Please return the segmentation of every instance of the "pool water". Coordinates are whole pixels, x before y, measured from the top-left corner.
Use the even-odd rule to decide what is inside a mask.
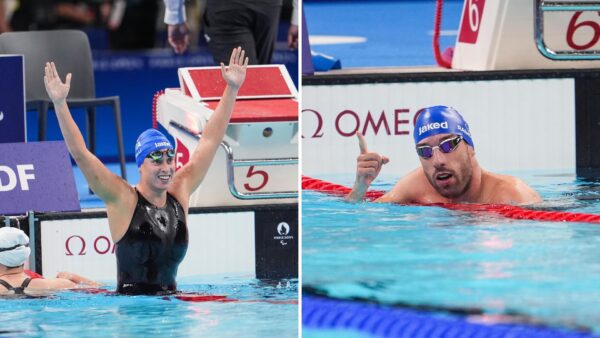
[[[341,198],[304,190],[302,207],[303,225],[303,288],[340,299],[356,299],[383,304],[413,307],[425,307],[443,312],[455,312],[466,309],[480,309],[490,318],[541,324],[562,329],[581,329],[600,334],[600,232],[600,224],[551,222],[516,220],[488,214],[453,211],[441,208],[370,203],[352,204],[343,202]],[[516,174],[541,194],[545,201],[535,208],[600,214],[600,182],[578,180],[574,175],[557,172],[542,173],[523,173]],[[330,182],[351,186],[354,176],[316,176]],[[383,177],[372,189],[390,190],[397,177]],[[313,337],[331,336],[322,331]],[[315,330],[303,329],[306,334],[315,334]]]
[[[379,1],[305,1],[303,5],[312,50],[341,60],[342,68],[369,67],[422,66],[436,64],[432,47],[436,1],[410,0],[395,1],[381,0]],[[443,5],[440,44],[442,53],[447,47],[455,46],[464,0],[444,0]],[[364,42],[354,43],[318,44],[319,36],[356,37],[364,38]]]
[[[179,290],[214,295],[225,295],[238,301],[226,302],[191,302],[152,296],[119,296],[112,294],[96,294],[69,291],[56,294],[52,298],[38,299],[0,299],[0,337],[85,337],[89,336],[112,337],[298,337],[298,307],[297,303],[298,287],[298,280],[286,280],[267,282],[254,279],[226,278],[208,280],[200,277],[179,279]],[[106,289],[114,291],[114,286]]]

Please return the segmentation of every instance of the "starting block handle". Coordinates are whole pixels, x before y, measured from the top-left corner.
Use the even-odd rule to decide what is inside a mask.
[[[562,61],[587,60],[600,60],[600,50],[579,51],[563,50],[554,51],[545,44],[543,36],[544,32],[543,17],[545,12],[568,11],[600,11],[600,1],[596,0],[562,1],[539,0],[535,0],[534,5],[534,37],[536,45],[540,53],[545,57],[552,60]]]
[[[294,165],[299,163],[298,158],[278,158],[256,159],[251,159],[235,160],[233,156],[233,151],[230,145],[223,140],[220,145],[224,150],[226,154],[227,179],[229,190],[234,197],[243,200],[270,199],[289,199],[298,197],[298,191],[267,192],[247,193],[239,192],[235,186],[234,169],[236,167],[263,166],[286,165]],[[201,135],[176,122],[172,121],[168,124],[173,127],[182,131],[199,140]]]
[[[234,177],[234,167],[259,166],[288,165],[298,164],[298,158],[286,158],[264,159],[235,160],[233,157],[233,151],[226,141],[222,141],[221,146],[224,150],[226,154],[227,168],[227,177],[229,189],[232,195],[237,198],[242,200],[265,199],[273,199],[296,198],[298,197],[298,191],[269,192],[249,193],[239,192],[235,186]]]
[[[29,270],[42,273],[37,269],[36,264],[36,259],[37,255],[36,244],[35,246],[36,241],[35,222],[36,220],[34,211],[29,211],[27,215],[28,218],[29,232],[30,247],[31,251],[29,259]]]

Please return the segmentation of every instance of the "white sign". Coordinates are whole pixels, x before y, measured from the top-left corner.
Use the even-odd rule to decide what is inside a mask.
[[[89,219],[51,220],[41,222],[42,256],[42,269],[45,277],[54,277],[60,271],[74,272],[90,279],[114,283],[116,282],[116,264],[114,252],[114,245],[111,238],[107,219],[103,218]]]
[[[254,212],[238,212],[234,213],[193,214],[188,216],[189,246],[186,256],[179,268],[178,277],[201,275],[244,275],[255,276],[255,259]],[[115,246],[111,239],[107,218],[102,218],[89,219],[53,220],[42,221],[41,227],[42,232],[42,268],[45,276],[54,277],[60,271],[73,272],[94,280],[112,284],[116,283],[116,269]]]
[[[400,177],[420,165],[414,146],[413,131],[414,114],[423,107],[438,105],[452,106],[461,113],[469,125],[479,162],[485,170],[500,171],[554,169],[575,172],[575,98],[574,79],[537,79],[531,80],[463,81],[445,82],[425,82],[316,86],[303,86],[302,133],[302,169],[304,175],[319,177],[323,174],[354,174],[359,148],[355,134],[358,130],[365,135],[369,151],[377,152],[390,158],[390,162],[383,167],[382,174]]]

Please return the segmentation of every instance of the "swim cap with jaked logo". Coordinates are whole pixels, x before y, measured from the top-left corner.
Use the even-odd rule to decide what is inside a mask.
[[[440,134],[452,134],[461,135],[466,142],[473,147],[474,146],[468,124],[458,112],[454,108],[445,106],[434,106],[430,107],[424,108],[417,113],[413,132],[414,136],[415,144],[417,144],[428,137]]]
[[[158,150],[172,149],[174,148],[170,142],[164,134],[159,131],[155,129],[148,129],[141,133],[136,142],[135,149],[135,155],[137,166],[140,167],[144,161],[145,158],[151,153]]]

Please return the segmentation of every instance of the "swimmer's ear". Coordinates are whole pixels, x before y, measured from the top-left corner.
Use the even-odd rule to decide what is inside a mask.
[[[467,146],[470,157],[475,157],[475,153],[476,155],[474,148],[470,146]]]

